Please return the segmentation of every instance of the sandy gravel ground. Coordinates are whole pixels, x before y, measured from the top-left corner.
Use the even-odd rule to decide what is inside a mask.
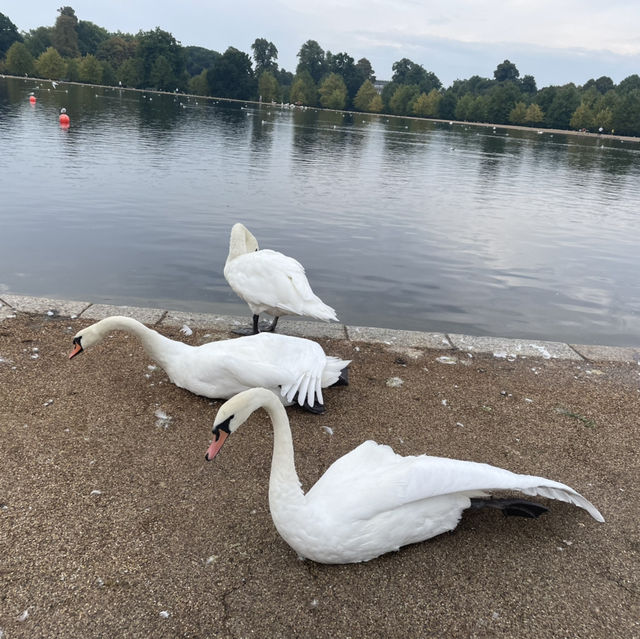
[[[607,521],[600,525],[577,507],[540,499],[552,509],[538,520],[506,518],[494,510],[467,513],[456,531],[359,565],[327,566],[300,560],[274,530],[266,500],[273,433],[261,412],[232,437],[214,463],[203,461],[218,403],[195,396],[170,384],[160,368],[153,369],[137,340],[120,332],[70,362],[71,336],[90,321],[20,314],[0,323],[0,637],[59,638],[132,637],[640,637],[640,596],[638,474],[640,367],[634,364],[582,363],[520,358],[515,361],[440,351],[398,353],[380,345],[322,339],[326,352],[352,359],[350,386],[327,391],[327,414],[318,417],[289,408],[301,482],[308,489],[332,461],[368,438],[392,445],[399,454],[426,453],[492,463],[519,472],[543,475],[570,484],[596,504]],[[222,337],[199,330],[186,338],[175,329],[162,329],[168,336],[195,344]],[[437,362],[440,355],[457,357],[455,365]],[[386,383],[395,376],[404,382],[395,388]]]

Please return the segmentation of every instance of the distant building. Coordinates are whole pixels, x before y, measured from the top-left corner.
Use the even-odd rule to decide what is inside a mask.
[[[384,87],[391,81],[380,80],[376,80],[373,84],[374,87],[379,94],[381,94]]]

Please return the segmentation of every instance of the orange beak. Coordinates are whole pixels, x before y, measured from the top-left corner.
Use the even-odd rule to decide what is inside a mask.
[[[207,461],[211,461],[218,453],[222,447],[225,441],[228,436],[227,432],[223,430],[218,430],[218,438],[212,442],[207,451],[205,458]]]
[[[73,350],[69,355],[69,359],[71,359],[81,352],[83,351],[83,349],[80,343],[76,343]]]

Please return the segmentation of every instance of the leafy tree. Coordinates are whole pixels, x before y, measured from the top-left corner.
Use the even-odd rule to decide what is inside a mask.
[[[434,73],[426,71],[423,66],[413,62],[406,57],[392,64],[393,75],[391,80],[397,84],[412,85],[417,85],[422,92],[428,93],[433,89],[439,89],[443,86],[440,81]]]
[[[269,71],[273,73],[278,67],[277,63],[278,51],[275,45],[271,42],[263,38],[257,38],[251,46],[255,63],[255,73],[256,77],[260,77],[265,71]]]
[[[571,117],[580,104],[580,97],[575,85],[569,84],[559,88],[546,113],[545,119],[546,125],[550,128],[555,128],[568,129]]]
[[[258,80],[258,93],[263,101],[268,102],[278,101],[280,97],[280,88],[276,79],[270,71],[264,71],[260,76]]]
[[[595,88],[603,95],[607,93],[610,90],[614,89],[614,82],[610,77],[606,76],[602,76],[595,80]]]
[[[104,28],[100,27],[89,21],[79,20],[76,30],[79,50],[82,56],[89,54],[96,54],[101,43],[110,38],[108,31]]]
[[[466,93],[458,100],[455,109],[455,119],[463,121],[470,121],[475,99],[471,93]]]
[[[42,53],[36,61],[36,71],[40,77],[54,79],[60,79],[64,77],[66,72],[66,65],[60,54],[58,52],[54,47],[50,47],[43,53]]]
[[[184,48],[186,63],[186,69],[190,76],[196,76],[202,72],[212,67],[221,56],[219,52],[201,47],[193,46],[189,46]]]
[[[15,24],[7,17],[4,14],[0,13],[0,58],[5,56],[11,46],[16,42],[21,43],[23,42],[23,38],[19,33]]]
[[[184,74],[186,67],[184,51],[182,47],[172,34],[157,27],[154,31],[139,32],[137,36],[138,44],[135,55],[142,60],[143,64],[145,85],[157,86],[156,82],[161,79],[165,79],[166,74],[155,64],[159,57],[163,56],[168,64],[173,75],[173,84],[186,86],[186,80]],[[155,74],[153,80],[151,76],[153,70]],[[172,89],[177,87],[173,85]]]
[[[66,71],[65,78],[72,82],[80,82],[80,72],[79,68],[80,58],[74,58],[66,60]]]
[[[24,40],[25,45],[32,56],[36,58],[46,51],[48,47],[52,46],[52,37],[53,27],[39,27],[29,31]]]
[[[420,91],[419,87],[416,85],[400,85],[396,90],[390,100],[389,105],[391,112],[397,115],[408,115],[412,112],[413,102],[418,96]]]
[[[532,75],[524,75],[519,81],[519,85],[521,92],[527,94],[531,96],[535,95],[537,91],[537,87],[535,79]]]
[[[538,92],[536,96],[535,101],[540,107],[542,111],[546,113],[551,105],[558,91],[559,87],[555,86],[550,86],[542,89]]]
[[[327,69],[324,51],[316,41],[312,40],[307,40],[302,46],[298,54],[299,62],[296,69],[296,75],[300,75],[303,71],[307,71],[316,85],[326,73]]]
[[[488,117],[489,105],[489,100],[487,96],[483,95],[479,95],[474,98],[469,115],[469,120],[476,122],[485,122],[491,119]]]
[[[526,119],[527,107],[525,103],[519,100],[515,105],[509,114],[509,121],[514,124],[521,125],[525,123]]]
[[[61,56],[66,57],[77,57],[81,54],[78,45],[78,35],[77,30],[78,20],[73,9],[67,5],[58,9],[59,14],[51,33],[51,38],[52,44]]]
[[[237,99],[252,99],[256,96],[257,84],[254,77],[251,60],[247,54],[230,46],[207,72],[207,79],[209,86],[210,94],[214,96],[225,97]]]
[[[369,111],[371,102],[375,96],[379,95],[371,81],[367,79],[361,86],[356,95],[353,102],[355,109],[362,111]]]
[[[590,106],[583,101],[577,108],[571,116],[570,123],[571,128],[578,130],[584,129],[591,130],[594,128],[594,114]]]
[[[487,108],[486,119],[491,122],[496,123],[509,123],[509,114],[514,107],[516,102],[520,100],[521,96],[520,90],[514,82],[505,81],[491,88],[487,95]]]
[[[125,61],[135,56],[137,46],[137,42],[133,38],[127,39],[120,35],[115,35],[99,43],[95,56],[103,62],[107,62],[116,68],[120,67]]]
[[[618,93],[621,94],[628,93],[632,91],[640,88],[640,76],[637,74],[632,74],[624,79],[620,82],[617,88]]]
[[[369,111],[373,113],[381,113],[384,107],[383,102],[381,95],[376,93],[376,94],[371,101],[369,105]]]
[[[497,66],[496,70],[494,72],[494,77],[496,81],[501,82],[512,81],[516,81],[519,76],[519,72],[515,64],[512,63],[507,59]]]
[[[531,125],[537,125],[541,124],[544,120],[544,113],[538,104],[533,103],[527,107],[525,118],[525,123]]]
[[[149,80],[152,86],[159,90],[166,91],[170,91],[177,86],[177,80],[170,63],[164,55],[159,55],[153,63],[149,77]]]
[[[344,109],[347,99],[347,88],[342,77],[336,73],[329,73],[321,83],[318,90],[320,103],[322,107],[332,109]]]
[[[292,104],[300,104],[308,106],[315,106],[317,103],[317,91],[316,86],[311,75],[308,70],[303,70],[295,76],[294,80],[291,86],[289,99]]]
[[[193,77],[189,81],[188,89],[190,93],[196,95],[208,95],[207,71],[203,70],[201,73]]]
[[[457,102],[456,96],[453,91],[449,88],[443,94],[439,104],[439,117],[447,119],[451,119],[455,117],[455,110]]]
[[[110,86],[113,86],[117,84],[117,79],[115,70],[112,65],[107,62],[101,62],[100,64],[102,68],[102,84]],[[67,66],[67,74],[68,72],[68,64]]]
[[[126,87],[140,88],[143,84],[144,80],[144,65],[141,58],[136,57],[125,60],[116,72],[116,76],[119,82]]]
[[[595,112],[594,119],[594,127],[601,127],[605,130],[612,130],[613,116],[613,111],[609,107],[605,107]],[[640,133],[640,129],[636,134]]]
[[[346,105],[351,106],[357,92],[365,79],[355,64],[354,59],[346,53],[340,53],[333,55],[328,51],[326,57],[328,71],[339,75],[343,80],[347,90],[347,100]]]
[[[79,77],[81,82],[93,84],[101,84],[103,79],[103,68],[99,60],[93,55],[89,54],[81,58],[78,67]]]
[[[8,73],[21,76],[26,75],[34,75],[35,69],[35,63],[33,57],[29,52],[26,46],[21,42],[16,41],[11,46],[7,52],[6,59],[6,66]]]
[[[634,89],[624,94],[614,109],[612,119],[612,126],[618,134],[640,136],[640,89]]]
[[[370,62],[367,58],[362,58],[356,62],[356,66],[361,76],[365,81],[368,80],[372,83],[375,82],[375,77],[374,72],[372,66]]]
[[[439,116],[439,106],[442,99],[442,95],[437,89],[432,89],[432,91],[427,94],[422,92],[415,101],[413,105],[413,113],[418,116],[424,117],[435,118]]]
[[[389,104],[395,92],[399,87],[400,85],[392,81],[384,85],[381,93],[381,97],[383,104],[383,110],[389,112],[390,108]]]

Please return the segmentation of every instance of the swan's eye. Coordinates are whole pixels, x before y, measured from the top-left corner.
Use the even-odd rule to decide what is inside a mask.
[[[212,432],[215,437],[215,441],[219,441],[218,440],[220,436],[220,431],[224,431],[228,434],[230,434],[230,430],[229,425],[234,416],[232,414],[231,416],[213,428]]]

